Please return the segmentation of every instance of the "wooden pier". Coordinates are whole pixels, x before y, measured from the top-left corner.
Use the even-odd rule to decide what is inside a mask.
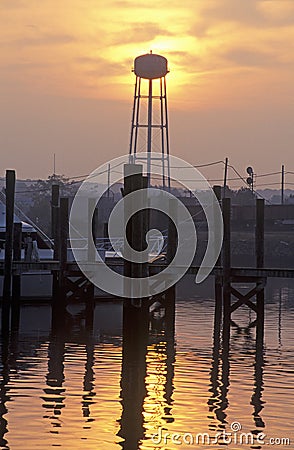
[[[255,338],[256,345],[254,371],[255,386],[251,402],[254,408],[253,416],[257,427],[264,427],[260,412],[262,408],[262,392],[264,357],[264,329],[265,289],[268,278],[294,278],[294,268],[272,268],[264,267],[264,201],[258,199],[256,203],[255,252],[255,263],[253,267],[243,268],[231,266],[231,206],[229,197],[221,200],[219,186],[213,189],[221,204],[224,224],[224,238],[222,251],[215,266],[211,272],[215,282],[215,306],[211,376],[212,396],[208,403],[210,413],[214,413],[219,421],[225,426],[228,402],[228,393],[230,382],[230,350],[231,328],[239,328],[233,318],[234,311],[245,305],[255,314],[247,329],[256,329]],[[84,276],[76,262],[67,260],[67,255],[69,204],[67,198],[59,198],[59,186],[52,186],[52,236],[54,240],[54,260],[28,261],[21,260],[21,227],[13,222],[13,211],[15,175],[12,170],[7,172],[7,179],[6,249],[5,260],[0,263],[0,275],[4,277],[1,336],[4,344],[9,342],[10,336],[16,335],[20,322],[20,285],[22,274],[31,271],[36,273],[43,271],[52,274],[52,318],[51,323],[53,340],[50,351],[59,365],[59,370],[54,378],[61,384],[62,371],[63,333],[68,319],[67,304],[76,300],[85,302],[85,308],[82,315],[90,334],[93,328],[95,301],[93,284]],[[168,372],[166,388],[170,399],[172,394],[172,383],[175,348],[176,285],[151,298],[124,298],[123,305],[122,381],[121,383],[122,411],[119,435],[126,441],[126,448],[137,448],[137,444],[144,434],[141,410],[145,398],[146,358],[149,332],[153,325],[152,318],[152,307],[164,311],[160,324],[164,332],[168,355]],[[174,258],[177,241],[176,227],[169,224],[168,231],[168,243],[165,261],[141,264],[112,259],[106,260],[108,266],[128,277],[151,276],[164,270]],[[144,249],[145,234],[148,229],[148,213],[144,210],[131,218],[127,232],[130,245],[138,250]],[[128,178],[128,168],[125,169],[125,184],[124,195],[146,186],[146,180],[137,164],[137,174]],[[93,220],[89,220],[89,236],[95,236],[95,223],[99,218],[95,212]],[[95,270],[99,270],[99,264],[104,264],[95,261],[95,255],[88,254],[88,265],[95,265]],[[187,274],[197,275],[200,266],[192,264],[187,270]],[[55,367],[50,359],[49,373]],[[53,347],[61,341],[61,349]],[[91,362],[91,351],[86,360]],[[170,209],[176,207],[171,200]],[[131,433],[127,423],[132,423]],[[89,211],[93,210],[89,202]]]
[[[0,275],[4,276],[2,305],[4,317],[12,302],[20,300],[20,281],[23,273],[31,271],[47,271],[52,274],[52,302],[58,304],[66,304],[77,299],[85,301],[89,305],[93,304],[94,298],[94,286],[82,273],[77,263],[67,260],[67,255],[69,227],[69,199],[59,197],[59,189],[58,185],[53,185],[51,202],[52,234],[54,245],[54,260],[28,261],[20,260],[21,242],[19,225],[13,223],[14,209],[15,171],[9,170],[6,174],[6,225],[5,260],[0,263]],[[256,313],[256,319],[252,323],[258,327],[257,339],[262,339],[264,318],[264,291],[268,277],[294,278],[294,268],[264,268],[264,200],[256,199],[256,220],[255,247],[256,259],[254,267],[244,268],[232,267],[231,262],[231,206],[229,198],[220,199],[220,188],[216,186],[214,191],[222,206],[224,226],[224,237],[222,253],[211,273],[215,279],[216,320],[218,324],[219,333],[223,330],[223,341],[226,345],[232,323],[231,314],[244,304]],[[119,269],[128,277],[135,277],[150,276],[160,272],[172,261],[177,243],[177,238],[175,227],[170,225],[168,229],[168,241],[165,261],[141,264],[120,260],[111,259],[106,262],[110,268]],[[149,227],[148,223],[149,219],[148,210],[143,210],[138,214],[133,216],[127,229],[129,243],[134,249],[144,249],[146,233]],[[146,187],[147,179],[142,174],[142,165],[125,165],[124,186],[124,195]],[[164,306],[175,312],[175,285],[155,298],[159,298]],[[89,199],[89,237],[94,235],[98,219],[96,210],[92,218],[90,212],[93,208],[93,199]],[[144,302],[140,299],[130,298],[126,303],[137,309],[145,309],[142,305],[149,305],[155,300],[151,298]],[[99,271],[99,262],[95,262],[95,255],[88,254],[88,264],[95,265],[95,269]],[[197,274],[199,266],[193,265],[186,270],[188,274]],[[252,285],[245,294],[237,286]],[[176,207],[171,200],[170,208]],[[263,346],[260,340],[259,345]]]

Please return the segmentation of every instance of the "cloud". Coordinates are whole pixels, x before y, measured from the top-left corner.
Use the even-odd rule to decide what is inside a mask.
[[[273,52],[269,52],[261,51],[253,49],[239,47],[235,47],[228,50],[223,54],[224,58],[235,64],[239,66],[262,67],[275,65],[278,61],[278,56]]]
[[[1,0],[0,5],[0,9],[7,10],[14,9],[25,8],[26,4],[27,3],[23,0]]]
[[[207,15],[208,19],[215,17],[219,20],[232,21],[236,22],[240,22],[244,24],[256,24],[261,22],[264,18],[258,7],[258,1],[254,0],[245,0],[247,1],[239,0],[220,0],[212,2],[206,2],[205,8]]]
[[[224,25],[229,23],[237,25],[247,30],[258,29],[276,28],[287,27],[294,24],[294,4],[293,0],[226,0],[211,0],[198,5],[198,15],[191,27],[191,33],[199,38],[206,37],[217,28],[224,28]]]
[[[110,61],[105,58],[97,56],[98,57],[79,57],[75,58],[75,62],[79,64],[84,67],[85,72],[90,75],[93,75],[101,77],[120,75],[125,72],[127,67],[129,68],[127,62],[115,63],[117,62]]]
[[[24,37],[12,40],[8,42],[5,42],[6,45],[11,46],[21,46],[25,47],[25,46],[29,47],[34,46],[46,46],[59,45],[71,43],[77,41],[76,37],[72,35],[60,33],[55,34],[51,33],[40,33],[30,37]],[[30,26],[31,28],[34,26]]]
[[[260,2],[259,2],[258,6],[260,11],[262,12],[268,24],[273,24],[277,26],[288,26],[294,24],[294,4],[293,0],[285,0],[281,1],[271,0],[265,0]]]
[[[13,72],[26,71],[34,69],[46,69],[51,66],[50,65],[50,64],[35,62],[26,61],[22,61],[18,62],[5,64],[0,64],[1,71],[5,71],[7,72],[11,71]]]
[[[139,43],[147,41],[151,41],[160,36],[172,36],[173,33],[161,27],[155,23],[149,22],[143,23],[131,23],[126,30],[121,31],[117,33],[113,33],[111,44],[114,45],[134,43]]]

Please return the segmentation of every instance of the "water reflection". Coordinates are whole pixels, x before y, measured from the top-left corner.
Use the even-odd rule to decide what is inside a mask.
[[[227,339],[221,337],[221,330],[217,322],[221,321],[219,308],[216,304],[214,326],[212,359],[210,375],[210,381],[211,385],[210,390],[212,394],[208,401],[209,413],[208,418],[212,420],[209,427],[212,432],[220,431],[226,428],[228,424],[226,411],[229,406],[230,374],[230,362],[232,354],[243,355],[249,358],[254,354],[254,373],[253,392],[250,403],[254,409],[252,413],[256,429],[252,430],[253,434],[257,434],[266,426],[260,414],[265,404],[262,400],[262,396],[264,388],[263,376],[264,366],[264,355],[263,336],[260,335],[260,330],[256,330],[256,335],[254,339],[252,329],[259,326],[258,321],[251,322],[251,316],[249,313],[249,325],[241,327],[235,321],[231,320],[226,331],[229,335]],[[234,332],[229,331],[231,326]],[[224,322],[224,328],[227,323]],[[230,427],[227,431],[231,431]]]
[[[122,360],[121,383],[121,397],[122,413],[120,421],[119,419],[120,427],[118,434],[123,440],[119,443],[124,450],[137,450],[140,442],[143,438],[145,434],[143,412],[143,404],[146,393],[145,376],[146,378],[146,357],[148,338],[148,303],[142,302],[142,308],[137,308],[131,304],[131,301],[125,299],[123,311],[123,337]]]
[[[5,417],[8,411],[6,404],[10,399],[8,394],[9,370],[9,335],[5,329],[5,332],[2,331],[1,364],[2,366],[1,371],[0,394],[0,402],[1,400],[0,408],[0,442],[1,448],[6,449],[10,448],[7,446],[8,442],[5,438],[5,434],[7,433],[8,429],[7,427],[8,423]]]
[[[221,333],[214,327],[212,356],[211,345],[214,302],[209,300],[177,303],[177,332],[175,340],[173,314],[159,314],[150,322],[137,310],[128,310],[125,304],[122,336],[113,320],[121,317],[121,304],[109,304],[86,310],[79,306],[53,312],[50,323],[50,307],[36,307],[34,311],[21,307],[20,329],[16,326],[7,333],[7,329],[2,330],[0,380],[0,449],[22,449],[24,440],[33,448],[44,450],[56,446],[67,449],[144,450],[157,448],[150,438],[160,427],[167,432],[209,432],[211,436],[224,429],[229,432],[232,420],[240,420],[246,432],[250,430],[255,433],[263,431],[272,436],[290,436],[293,405],[290,393],[294,386],[293,366],[294,360],[294,346],[292,328],[294,315],[293,298],[294,290],[274,290],[267,304],[266,327],[266,350],[256,351],[256,334],[245,310],[239,311],[232,325],[229,347],[223,347]],[[112,325],[113,333],[106,336],[103,330],[107,321],[108,331]],[[179,447],[170,442],[165,447],[173,450]]]
[[[53,316],[52,321],[53,327],[48,348],[48,372],[46,376],[46,383],[48,387],[44,389],[45,396],[41,397],[44,401],[42,406],[47,410],[52,411],[53,416],[46,416],[44,417],[53,420],[52,425],[54,427],[60,427],[62,422],[60,420],[61,411],[64,407],[65,391],[63,384],[65,379],[64,370],[64,363],[65,343],[66,335],[64,326],[56,328],[55,323],[55,319]],[[63,313],[63,319],[65,316],[64,311]]]
[[[46,382],[47,386],[44,390],[45,395],[41,398],[45,401],[42,406],[48,411],[52,411],[52,415],[45,415],[44,418],[51,420],[52,429],[52,433],[58,434],[58,428],[62,426],[62,421],[61,416],[62,410],[65,406],[66,390],[64,386],[65,378],[65,363],[66,343],[73,342],[84,346],[86,355],[85,368],[83,382],[83,391],[81,395],[82,415],[89,423],[95,420],[91,418],[90,406],[95,403],[93,399],[95,397],[94,368],[95,359],[94,354],[95,345],[93,335],[94,307],[92,303],[84,309],[82,309],[75,314],[71,314],[64,305],[53,305],[52,309],[51,332],[48,349],[48,372],[46,376]]]
[[[83,384],[83,389],[84,393],[83,396],[82,405],[83,417],[88,418],[88,423],[95,419],[90,418],[91,414],[90,410],[90,406],[95,403],[93,399],[96,395],[95,390],[95,384],[94,367],[95,361],[94,352],[95,346],[93,337],[91,333],[87,336],[86,349],[86,357],[85,372]]]
[[[175,354],[175,325],[174,314],[175,310],[174,291],[166,293],[166,298],[162,302],[163,308],[150,318],[147,302],[143,309],[132,308],[130,301],[125,301],[123,321],[123,353],[121,381],[121,403],[123,408],[120,423],[120,429],[118,434],[123,440],[120,444],[123,449],[130,450],[136,450],[143,447],[153,434],[157,433],[159,427],[173,422],[172,409],[174,384],[173,386]]]

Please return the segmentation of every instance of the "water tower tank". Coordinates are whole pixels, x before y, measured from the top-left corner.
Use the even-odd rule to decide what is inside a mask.
[[[136,75],[141,78],[148,79],[155,79],[163,77],[168,73],[168,63],[166,58],[162,56],[155,54],[148,54],[142,55],[134,59],[134,71]]]

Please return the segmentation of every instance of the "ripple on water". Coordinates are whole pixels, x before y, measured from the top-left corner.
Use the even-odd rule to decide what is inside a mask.
[[[138,446],[141,450],[158,448],[151,442],[151,436],[161,427],[169,433],[208,433],[212,436],[222,429],[230,430],[230,423],[239,421],[244,432],[263,430],[269,437],[293,437],[294,339],[293,333],[294,309],[292,302],[294,290],[283,290],[281,295],[274,290],[266,306],[264,363],[255,359],[255,330],[247,327],[254,316],[243,307],[233,317],[238,326],[232,332],[229,362],[224,358],[213,359],[212,349],[214,301],[181,301],[177,302],[176,333],[176,347],[165,340],[164,333],[150,335],[146,359],[146,367],[134,367],[130,378],[121,383],[122,341],[117,335],[107,337],[96,334],[90,340],[86,332],[69,334],[65,332],[54,338],[43,330],[39,330],[38,336],[22,331],[14,342],[9,342],[12,349],[7,358],[1,359],[1,399],[4,406],[1,427],[5,431],[1,445],[5,449],[5,438],[12,450],[23,450],[23,442],[29,442],[30,448],[46,450],[52,447],[59,447],[63,449],[109,450],[122,448],[122,442],[126,440],[130,446],[124,450],[133,450],[132,444],[135,435],[139,442]],[[158,447],[172,450],[193,448],[187,445],[176,446],[170,442]],[[223,448],[223,445],[216,446],[203,444],[201,448]],[[7,354],[4,341],[1,347],[3,354]]]

